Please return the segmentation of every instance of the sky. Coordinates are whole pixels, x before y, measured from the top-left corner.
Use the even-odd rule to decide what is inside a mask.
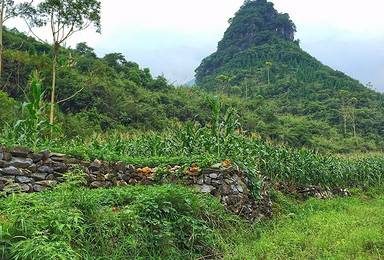
[[[205,57],[216,51],[217,44],[222,38],[225,31],[229,27],[228,21],[243,4],[243,0],[196,0],[192,1],[172,0],[148,0],[144,1],[110,0],[101,0],[102,6],[101,16],[102,34],[97,34],[92,28],[73,35],[65,45],[75,47],[77,42],[85,42],[94,49],[98,56],[103,57],[106,53],[118,52],[123,54],[127,60],[137,62],[141,68],[149,68],[154,76],[163,75],[172,83],[176,85],[184,83],[194,78],[194,71]],[[325,0],[319,1],[297,0],[272,0],[277,11],[289,14],[297,28],[296,39],[300,39],[302,49],[333,69],[339,70],[356,79],[365,85],[370,81],[373,89],[384,93],[384,19],[382,13],[384,2],[377,0],[354,1],[348,0]],[[15,27],[22,31],[27,30],[22,21],[16,19],[6,23],[6,27]],[[43,29],[37,33],[45,39],[50,40],[49,29]]]

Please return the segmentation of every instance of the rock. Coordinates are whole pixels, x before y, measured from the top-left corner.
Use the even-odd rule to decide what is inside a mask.
[[[72,164],[76,165],[81,164],[81,161],[77,159],[73,158],[68,158],[66,162],[68,164]]]
[[[54,170],[52,170],[54,169],[48,166],[42,166],[37,169],[39,173],[45,173],[49,174],[53,173]]]
[[[67,159],[63,157],[59,157],[51,156],[51,158],[50,156],[51,160],[58,162],[62,162],[63,163],[67,161]]]
[[[21,190],[21,186],[19,184],[15,184],[13,185],[12,185],[6,188],[5,191],[9,192],[13,192]]]
[[[40,185],[35,184],[34,186],[33,184],[33,190],[36,192],[40,192],[45,189],[45,187]]]
[[[38,172],[40,173],[33,173],[31,177],[38,181],[45,180],[48,174],[49,173],[42,172]]]
[[[3,168],[1,169],[0,167],[0,173],[4,175],[10,175],[19,176],[23,176],[24,174],[21,170],[13,166],[8,166],[10,167]]]
[[[215,173],[212,173],[208,176],[212,179],[217,179],[218,177],[219,176]]]
[[[105,187],[105,183],[100,181],[95,181],[91,183],[90,186],[92,188],[96,188]]]
[[[139,182],[135,179],[132,179],[132,177],[129,181],[129,184],[131,185],[135,185]]]
[[[26,184],[17,184],[13,185],[7,188],[6,191],[9,192],[21,191],[24,192],[30,192],[31,190],[31,186],[30,186]]]
[[[205,193],[209,193],[213,191],[214,189],[215,191],[215,187],[214,187],[210,185],[204,185],[200,188],[200,192]]]
[[[5,183],[9,180],[7,178],[3,177],[0,176],[0,183]]]
[[[20,186],[22,191],[27,193],[32,191],[32,187],[30,185],[26,184],[21,184]]]
[[[212,179],[209,177],[205,177],[205,183],[209,185],[212,183]]]
[[[243,187],[241,185],[237,185],[236,187],[239,192],[242,193],[244,192]]]
[[[116,186],[126,186],[127,185],[126,181],[122,180],[118,180],[116,183]]]
[[[15,147],[10,150],[11,155],[17,157],[22,157],[26,158],[31,151],[30,151],[28,147]]]
[[[51,153],[52,152],[48,149],[45,149],[41,151],[38,153],[42,155],[42,160],[45,160],[49,158]]]
[[[95,159],[88,168],[91,171],[97,171],[101,168],[102,164],[101,161],[100,161],[97,159]]]
[[[33,164],[33,160],[29,158],[17,157],[12,157],[10,164],[10,166],[13,166],[17,168],[26,168],[32,165]]]
[[[131,165],[126,165],[126,169],[128,172],[129,173],[133,173],[137,172],[137,168],[135,166]]]
[[[104,179],[107,180],[111,181],[115,179],[116,179],[116,175],[112,173],[106,173],[108,174],[104,175]]]
[[[223,186],[220,186],[219,190],[220,194],[225,195],[229,194],[231,191],[230,187],[226,185],[221,185]]]
[[[50,165],[53,169],[55,171],[60,173],[64,173],[67,172],[68,168],[66,164],[65,163],[53,161]]]
[[[85,167],[87,168],[90,167],[91,163],[86,161],[81,161],[80,164]]]
[[[49,180],[56,180],[55,176],[52,174],[50,174],[44,179]]]
[[[212,185],[219,186],[224,184],[224,180],[212,180]]]
[[[61,158],[65,157],[65,154],[59,153],[58,153],[52,152],[54,153],[50,153],[50,157],[53,158],[51,157]]]
[[[4,168],[9,166],[9,162],[3,161],[5,160],[0,160],[0,168]]]
[[[221,163],[217,163],[211,166],[213,168],[221,168],[222,166],[222,164]]]
[[[16,181],[19,183],[30,183],[31,181],[31,179],[27,177],[23,176],[16,176]]]
[[[113,167],[113,169],[117,171],[118,172],[123,173],[125,171],[126,167],[125,163],[123,161],[119,161],[115,163]]]
[[[34,163],[36,163],[42,160],[43,160],[43,154],[37,153],[31,153],[33,154],[29,154],[28,157],[33,160]]]
[[[37,181],[36,183],[37,185],[41,185],[47,187],[53,186],[53,185],[57,184],[57,181],[53,180],[44,180],[42,181]]]
[[[37,168],[38,168],[36,164],[31,164],[33,165],[30,165],[27,169],[32,172],[37,172]]]
[[[55,177],[62,177],[63,175],[63,173],[58,172],[54,171],[53,174]]]
[[[15,182],[15,177],[17,176],[3,176],[5,177],[1,177],[3,178],[7,181],[5,182],[7,183]]]
[[[120,177],[121,175],[121,179],[127,182],[129,182],[130,176],[127,174],[121,174]]]
[[[1,160],[6,161],[10,161],[12,156],[9,152],[8,148],[5,146],[0,146],[0,157],[3,157],[1,158],[0,159]]]
[[[237,188],[235,187],[237,186],[232,184],[230,187],[233,193],[234,194],[238,194],[239,192]]]
[[[196,183],[199,185],[202,185],[204,183],[204,179],[203,178],[199,178]]]

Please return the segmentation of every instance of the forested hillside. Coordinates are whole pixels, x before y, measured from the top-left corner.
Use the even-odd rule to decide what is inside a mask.
[[[296,129],[290,132],[291,137],[299,134],[303,138],[314,139],[309,135],[314,134],[322,135],[326,139],[318,142],[336,141],[333,137],[337,134],[343,136],[342,140],[351,137],[361,137],[374,142],[378,146],[382,146],[384,131],[384,95],[367,88],[357,81],[340,72],[327,67],[299,47],[299,40],[294,39],[296,27],[287,14],[278,13],[274,8],[273,3],[263,0],[245,1],[245,3],[230,21],[230,25],[219,44],[217,51],[204,59],[196,71],[197,84],[208,91],[240,96],[244,99],[256,101],[263,100],[263,108],[275,112],[273,119],[278,120],[286,127]],[[305,131],[308,127],[308,121],[318,125],[311,134]],[[308,141],[300,140],[307,146]]]
[[[274,9],[273,4],[264,0],[246,1],[230,21],[230,26],[219,43],[217,52],[204,59],[196,71],[197,86],[191,87],[179,87],[171,85],[165,76],[152,77],[149,68],[143,68],[120,53],[110,53],[101,58],[85,43],[78,43],[75,48],[60,48],[56,81],[56,100],[60,109],[55,121],[61,132],[55,135],[71,137],[77,136],[86,137],[95,133],[136,131],[140,133],[151,131],[161,131],[183,122],[196,121],[204,126],[208,122],[205,114],[211,107],[205,98],[220,94],[224,103],[235,108],[244,129],[264,139],[277,143],[285,143],[296,148],[304,147],[330,152],[379,151],[384,147],[384,96],[365,87],[355,80],[322,64],[299,47],[299,41],[294,39],[295,26],[287,14],[280,14]],[[29,83],[31,72],[37,70],[47,91],[43,101],[47,103],[52,76],[53,48],[13,29],[4,31],[3,39],[4,49],[0,99],[0,127],[6,134],[13,128],[17,120],[22,119],[21,104],[32,99],[32,89]],[[41,116],[48,118],[47,111]]]

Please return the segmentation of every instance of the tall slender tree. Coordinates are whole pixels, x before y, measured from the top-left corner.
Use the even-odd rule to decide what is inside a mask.
[[[267,61],[265,64],[267,70],[268,84],[269,86],[270,84],[270,69],[272,66],[273,65],[272,62]]]
[[[94,0],[46,0],[35,6],[29,6],[23,15],[31,32],[40,40],[41,38],[33,32],[32,28],[37,27],[44,27],[48,25],[52,34],[53,55],[52,78],[51,103],[50,116],[50,124],[53,124],[54,120],[54,111],[57,63],[57,58],[60,46],[64,42],[75,33],[86,29],[91,26],[95,26],[96,32],[101,33],[100,12],[101,5],[100,1]]]

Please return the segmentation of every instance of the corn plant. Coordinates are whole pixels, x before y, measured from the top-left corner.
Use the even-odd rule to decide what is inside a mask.
[[[206,98],[212,109],[211,114],[205,114],[210,123],[208,127],[210,131],[212,136],[215,137],[216,149],[217,156],[220,157],[221,155],[221,146],[226,145],[229,140],[235,133],[239,128],[240,124],[237,118],[238,116],[235,110],[222,102],[218,96],[215,96],[212,101],[208,97]]]
[[[14,132],[20,134],[20,139],[32,144],[32,148],[36,150],[39,139],[45,129],[49,128],[53,128],[57,129],[56,125],[51,125],[48,120],[44,119],[45,110],[49,104],[44,102],[44,97],[46,93],[47,89],[43,90],[43,85],[42,83],[43,79],[41,79],[39,74],[37,70],[31,73],[30,80],[30,85],[32,89],[33,101],[24,102],[22,106],[22,113],[27,114],[27,118],[19,121],[15,124],[14,128]]]

